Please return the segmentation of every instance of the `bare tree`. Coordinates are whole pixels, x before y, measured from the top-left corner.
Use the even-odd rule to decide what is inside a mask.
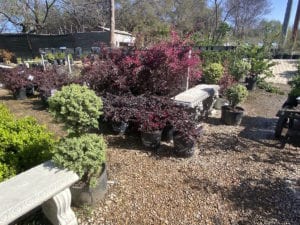
[[[21,28],[22,33],[23,32],[40,33],[44,27],[49,14],[50,10],[53,6],[57,0],[9,0],[11,1],[4,0],[0,0],[0,14],[4,16],[8,22],[9,22],[17,28]]]
[[[110,0],[59,0],[60,3],[58,11],[60,12],[61,21],[63,22],[66,29],[61,29],[67,32],[71,32],[71,30],[75,32],[82,32],[86,30],[90,31],[91,30],[97,30],[101,26],[105,26],[109,23],[110,5]]]
[[[227,0],[226,4],[225,5],[229,13],[229,18],[233,24],[234,28],[234,32],[237,37],[242,38],[244,37],[247,30],[251,28],[259,22],[263,16],[270,12],[271,3],[267,0]]]

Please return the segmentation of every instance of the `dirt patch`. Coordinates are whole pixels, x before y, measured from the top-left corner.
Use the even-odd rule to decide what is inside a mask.
[[[257,90],[251,94],[243,106],[246,110],[246,115],[239,127],[227,126],[220,123],[220,114],[216,113],[203,122],[206,131],[199,140],[199,145],[194,157],[187,159],[181,159],[173,157],[171,145],[163,144],[157,153],[145,150],[138,136],[130,135],[125,136],[105,135],[108,142],[108,165],[109,187],[105,200],[92,208],[76,209],[80,224],[130,224],[134,225],[151,224],[221,225],[225,224],[244,225],[278,225],[296,225],[300,224],[299,202],[296,197],[297,182],[300,176],[300,156],[299,147],[292,143],[288,143],[282,149],[280,142],[273,139],[276,120],[275,114],[287,97]],[[18,102],[7,97],[7,93],[1,96],[0,101],[8,105],[14,113],[20,116],[33,115],[40,121],[48,124],[49,129],[59,134],[63,134],[60,127],[52,123],[51,118],[45,110],[35,110],[33,106],[36,99],[32,99]],[[281,89],[287,91],[289,86],[281,85]]]

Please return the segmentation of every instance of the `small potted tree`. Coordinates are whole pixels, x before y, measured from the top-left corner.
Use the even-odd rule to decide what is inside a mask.
[[[233,61],[229,66],[229,70],[231,75],[235,78],[235,80],[240,82],[244,82],[246,77],[248,74],[251,68],[251,64],[245,60],[241,59],[240,59]]]
[[[246,47],[245,48],[245,54],[247,58],[247,60],[250,64],[250,67],[248,75],[246,76],[247,90],[254,91],[256,88],[258,80],[264,80],[265,78],[273,76],[271,69],[271,67],[275,65],[275,63],[271,62],[269,59],[268,52],[265,46],[260,47],[258,46],[251,45]]]
[[[71,84],[71,85],[63,87],[61,91],[57,91],[53,96],[49,98],[49,109],[58,121],[64,122],[66,128],[69,133],[67,137],[61,140],[56,149],[53,160],[60,166],[73,170],[78,173],[81,178],[80,182],[71,187],[71,191],[74,205],[93,204],[104,196],[107,184],[106,183],[105,156],[106,145],[103,139],[103,137],[95,134],[89,134],[92,128],[98,128],[98,121],[99,117],[102,113],[102,100],[91,90],[88,87],[75,84]]]
[[[80,181],[76,183],[71,187],[72,199],[72,203],[77,206],[81,206],[84,204],[93,205],[103,198],[106,192],[107,184],[107,175],[105,163],[106,159],[106,144],[102,136],[94,134],[84,134],[78,137],[70,137],[62,139],[56,147],[54,151],[53,160],[55,164],[76,172],[80,176]]]
[[[241,107],[236,106],[238,105],[238,104],[243,102],[247,98],[248,94],[246,87],[240,84],[236,84],[226,90],[225,94],[226,96],[229,101],[229,105],[227,106],[222,106],[221,117],[221,119],[225,124],[230,125],[239,125],[241,122],[244,113],[244,109]]]

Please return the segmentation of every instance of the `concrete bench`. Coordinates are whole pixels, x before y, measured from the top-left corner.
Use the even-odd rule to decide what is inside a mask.
[[[219,85],[214,85],[200,84],[179,94],[172,98],[177,104],[183,105],[196,111],[197,118],[204,116],[207,116],[210,111],[211,111],[215,98],[218,97],[219,93]]]
[[[79,180],[77,174],[71,171],[65,170],[55,167],[51,161],[47,161],[8,180],[0,183],[0,225],[6,225],[12,222],[39,206],[42,205],[42,209],[46,217],[55,225],[78,225],[77,220],[75,215],[70,206],[71,204],[71,194],[69,188],[72,184]]]

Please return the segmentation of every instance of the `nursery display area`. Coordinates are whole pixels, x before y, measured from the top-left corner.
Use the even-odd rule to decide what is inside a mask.
[[[112,49],[102,46],[99,54],[92,54],[82,59],[83,67],[81,73],[75,76],[61,70],[58,65],[46,67],[28,68],[21,65],[14,68],[0,70],[0,81],[4,86],[0,91],[0,183],[47,160],[52,160],[59,167],[70,169],[78,174],[81,180],[71,187],[72,203],[79,224],[292,224],[300,224],[299,199],[299,143],[290,140],[284,143],[274,138],[274,128],[277,122],[276,113],[288,96],[299,95],[299,73],[290,85],[269,84],[264,80],[272,76],[270,68],[274,65],[268,59],[268,48],[253,46],[243,46],[232,51],[216,52],[199,52],[189,46],[173,32],[171,41],[161,42],[147,49],[127,51],[120,49]],[[195,115],[196,111],[174,102],[173,97],[186,90],[188,76],[188,88],[201,84],[217,84],[220,88],[218,98],[213,101],[215,108],[209,107],[209,115],[201,118]],[[16,224],[48,224],[46,219],[38,209]]]

